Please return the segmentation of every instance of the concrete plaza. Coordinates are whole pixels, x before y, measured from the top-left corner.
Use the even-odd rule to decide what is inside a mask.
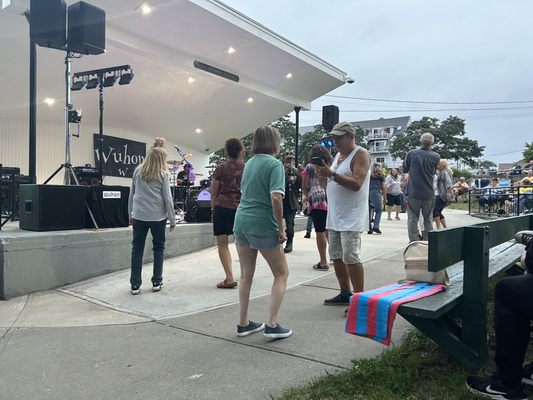
[[[285,387],[303,384],[322,374],[350,368],[354,359],[373,357],[387,349],[381,344],[344,333],[344,307],[324,307],[323,299],[336,295],[338,288],[333,268],[326,272],[313,270],[311,266],[318,261],[315,239],[303,239],[303,232],[297,232],[293,252],[287,255],[290,270],[289,287],[280,315],[280,323],[294,329],[294,335],[287,340],[269,341],[261,333],[242,338],[235,337],[235,328],[238,318],[238,289],[220,290],[215,285],[224,277],[215,247],[165,260],[164,287],[158,294],[150,291],[151,264],[145,264],[143,278],[145,284],[139,297],[129,294],[129,270],[124,270],[54,290],[35,293],[0,302],[0,399],[129,399],[266,399],[280,394]],[[406,214],[401,214],[402,221],[387,221],[385,213],[381,235],[364,234],[362,247],[366,278],[365,288],[369,289],[397,281],[403,277],[402,251],[407,243]],[[250,309],[250,318],[257,321],[266,320],[272,276],[264,260],[259,256]],[[445,210],[450,227],[480,222],[463,211]],[[398,316],[393,333],[393,344],[398,342],[410,325]],[[233,244],[234,269],[240,268]]]

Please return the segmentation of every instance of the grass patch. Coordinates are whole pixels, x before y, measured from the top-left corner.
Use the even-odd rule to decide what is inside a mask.
[[[392,400],[437,399],[441,400],[462,399],[479,399],[466,389],[465,380],[470,373],[454,360],[444,353],[431,341],[414,329],[403,338],[401,345],[384,352],[378,358],[354,361],[352,370],[333,374],[327,374],[302,387],[287,389],[279,400],[338,400],[351,399],[380,400]]]
[[[466,387],[466,377],[475,374],[463,367],[417,330],[413,329],[404,336],[400,345],[392,348],[374,359],[354,360],[352,370],[335,373],[327,373],[304,386],[287,389],[278,400],[443,400],[480,400],[486,398],[472,394]],[[494,310],[493,298],[495,282],[489,284],[489,301],[487,306],[488,320],[487,330],[488,338],[488,365],[476,374],[487,375],[495,370],[494,359],[494,350],[495,340],[493,324]],[[533,359],[533,351],[530,345],[525,357],[526,361]],[[526,386],[526,393],[533,400],[531,391]]]
[[[463,202],[460,198],[459,200],[456,204],[456,202],[452,202],[449,206],[445,207],[448,209],[461,210],[468,211],[468,202]]]

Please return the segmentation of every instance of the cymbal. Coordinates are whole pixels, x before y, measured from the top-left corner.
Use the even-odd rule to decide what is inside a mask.
[[[196,178],[197,177],[200,177],[205,176],[201,173],[195,173]]]
[[[184,161],[176,160],[167,160],[167,164],[175,165],[176,164],[182,164],[183,162]]]
[[[186,160],[190,160],[192,158],[192,154],[190,153],[188,153],[184,155],[184,157]]]
[[[204,168],[211,169],[215,169],[218,167],[215,165],[209,165]]]

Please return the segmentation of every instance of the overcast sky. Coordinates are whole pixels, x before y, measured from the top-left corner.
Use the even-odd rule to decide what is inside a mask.
[[[427,115],[443,120],[451,114],[466,119],[467,136],[486,146],[485,158],[497,162],[510,162],[520,159],[525,142],[533,140],[533,1],[525,0],[452,0],[357,0],[314,0],[298,1],[276,0],[222,0],[227,4],[346,72],[357,82],[340,88],[329,94],[357,97],[399,100],[458,102],[531,101],[527,103],[456,105],[438,105],[382,102],[339,99],[325,96],[313,102],[312,111],[300,113],[302,126],[320,123],[322,105],[334,104],[340,107],[342,120],[352,121],[409,115],[415,120]],[[486,111],[476,110],[463,110],[465,108],[513,108]],[[461,110],[437,111],[411,111],[423,109],[457,109]],[[381,112],[352,112],[355,110],[376,110]]]

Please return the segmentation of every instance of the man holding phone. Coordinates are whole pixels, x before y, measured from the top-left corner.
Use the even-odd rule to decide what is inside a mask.
[[[340,289],[340,294],[324,301],[324,305],[348,305],[351,294],[351,285],[356,293],[364,290],[364,273],[361,255],[361,233],[366,229],[368,221],[368,199],[371,161],[367,150],[355,144],[355,127],[348,122],[340,122],[334,126],[331,133],[337,152],[331,166],[317,166],[318,173],[322,176],[329,178],[327,186],[328,210],[326,226],[328,230],[329,244],[329,255],[333,262]]]

